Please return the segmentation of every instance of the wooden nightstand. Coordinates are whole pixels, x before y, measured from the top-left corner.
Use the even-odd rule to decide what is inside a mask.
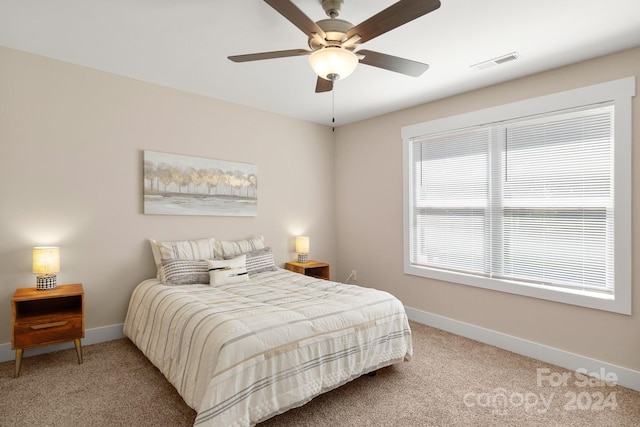
[[[330,279],[330,265],[326,263],[319,262],[311,260],[305,263],[295,262],[287,262],[285,265],[285,269],[298,273],[317,278],[328,280]]]
[[[81,340],[84,336],[84,294],[82,284],[61,285],[51,290],[38,290],[34,288],[21,288],[16,290],[11,301],[12,313],[12,349],[16,350],[15,378],[19,376],[24,349],[66,342],[74,341],[79,364],[83,363],[82,357]]]

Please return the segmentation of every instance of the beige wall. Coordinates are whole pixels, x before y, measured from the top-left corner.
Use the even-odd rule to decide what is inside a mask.
[[[427,312],[631,369],[640,371],[640,280],[637,266],[633,272],[633,316],[627,316],[411,276],[403,274],[402,147],[400,129],[404,126],[625,77],[640,75],[640,48],[631,50],[528,77],[342,127],[336,130],[336,205],[338,210],[336,231],[339,263],[338,277],[345,277],[353,269],[358,270],[358,283],[387,290],[399,297],[407,306]],[[637,215],[640,207],[640,165],[640,95],[633,100],[633,219],[633,252],[637,253],[640,243]]]
[[[58,275],[59,283],[83,283],[85,288],[87,329],[122,323],[132,289],[143,279],[155,275],[148,239],[184,239],[211,236],[222,239],[244,238],[261,233],[272,248],[278,265],[294,258],[293,235],[307,232],[311,238],[311,256],[335,264],[333,188],[333,136],[331,128],[214,100],[0,47],[0,344],[10,342],[10,299],[15,288],[35,286],[35,277],[31,272],[31,248],[35,245],[52,244],[61,246],[61,271]],[[142,153],[144,149],[257,164],[259,180],[258,217],[155,216],[142,214]]]

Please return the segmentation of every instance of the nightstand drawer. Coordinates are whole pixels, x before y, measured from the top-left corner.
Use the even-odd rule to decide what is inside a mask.
[[[71,314],[66,316],[42,316],[32,317],[23,321],[17,320],[14,325],[13,344],[13,348],[28,348],[34,346],[44,345],[78,339],[83,337],[82,315]]]

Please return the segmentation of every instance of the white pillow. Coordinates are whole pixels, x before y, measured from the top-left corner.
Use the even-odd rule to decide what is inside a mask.
[[[251,238],[233,241],[216,241],[216,245],[218,253],[221,253],[222,257],[228,258],[243,254],[255,250],[264,248],[264,240],[263,236],[256,236]]]
[[[247,281],[250,279],[246,267],[246,255],[242,255],[233,259],[223,260],[207,260],[207,264],[209,269],[210,279],[210,285],[213,286],[222,285]]]
[[[222,252],[218,252],[218,247],[214,238],[205,238],[203,239],[180,241],[157,241],[150,238],[150,242],[155,263],[157,270],[157,278],[161,279],[162,275],[162,262],[173,260],[204,260],[218,258],[222,258]]]

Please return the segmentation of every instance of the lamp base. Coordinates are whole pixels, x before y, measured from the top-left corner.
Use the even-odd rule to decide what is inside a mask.
[[[298,262],[301,263],[307,263],[308,261],[308,254],[298,254]]]
[[[36,278],[36,290],[46,290],[55,289],[57,285],[57,275],[38,275]]]

